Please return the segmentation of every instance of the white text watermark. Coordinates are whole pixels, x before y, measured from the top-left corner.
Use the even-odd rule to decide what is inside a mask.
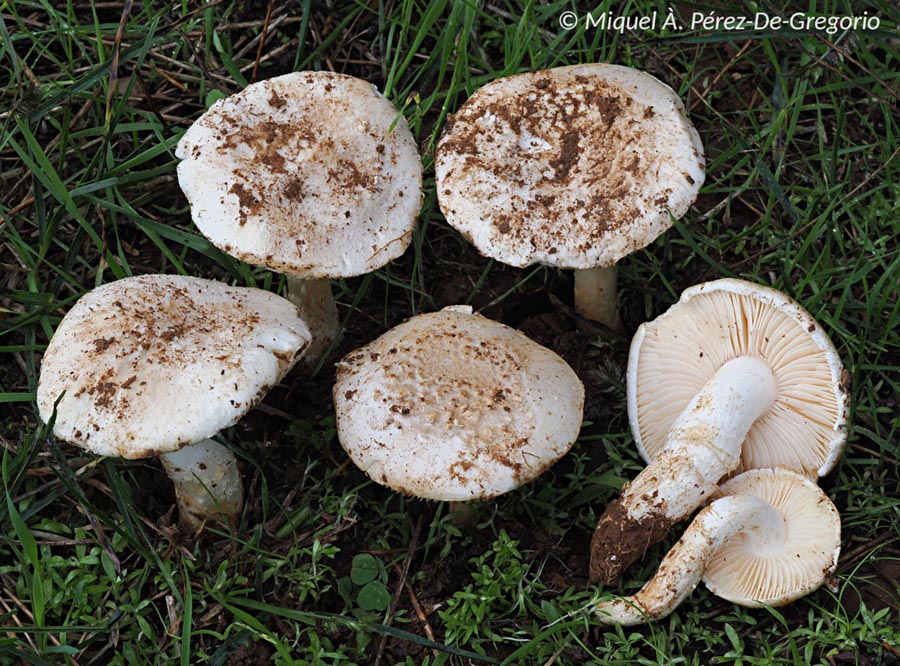
[[[654,32],[678,32],[687,30],[722,31],[814,31],[832,35],[845,31],[878,30],[881,26],[880,17],[864,12],[859,15],[836,15],[828,16],[808,14],[800,12],[784,15],[778,15],[760,12],[745,16],[717,14],[710,12],[693,11],[690,15],[681,16],[670,10],[666,12],[654,11],[645,15],[620,15],[610,11],[599,13],[579,13],[572,11],[561,12],[558,20],[560,27],[567,30],[582,27],[586,30],[597,30],[623,33],[627,31]]]

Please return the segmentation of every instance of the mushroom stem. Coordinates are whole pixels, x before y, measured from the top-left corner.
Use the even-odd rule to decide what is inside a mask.
[[[616,265],[606,267],[598,267],[574,271],[574,303],[576,311],[584,317],[604,325],[615,331],[623,331],[623,325],[618,313],[617,284],[617,274]]]
[[[719,549],[738,533],[753,534],[754,541],[764,544],[784,543],[785,531],[783,519],[775,507],[756,497],[744,495],[734,495],[717,499],[702,510],[688,527],[681,538],[663,559],[656,574],[635,595],[599,603],[594,611],[601,623],[629,626],[660,619],[671,613],[696,587],[709,563]]]
[[[330,281],[326,279],[305,280],[288,274],[286,294],[287,299],[299,308],[302,318],[309,328],[312,338],[303,359],[309,365],[315,364],[326,352],[333,341],[339,342],[341,335],[341,327],[331,289]]]
[[[206,520],[216,517],[223,517],[232,523],[237,522],[243,503],[243,488],[235,456],[228,448],[209,439],[185,446],[176,452],[162,454],[160,458],[169,477],[174,483],[181,525],[185,529],[194,530]]]
[[[449,501],[448,514],[452,515],[451,523],[456,527],[461,528],[471,528],[474,524],[477,512],[475,501],[454,501]]]
[[[608,586],[651,545],[661,540],[672,525],[688,515],[714,493],[720,480],[739,466],[743,440],[753,423],[770,409],[776,398],[777,382],[768,364],[756,357],[740,356],[724,364],[695,396],[673,425],[659,454],[623,491],[619,499],[610,504],[599,521],[591,542],[590,579]]]

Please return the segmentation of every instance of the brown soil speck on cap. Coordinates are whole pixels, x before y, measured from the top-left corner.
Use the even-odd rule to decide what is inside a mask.
[[[840,385],[845,392],[850,390],[849,389],[851,385],[852,374],[845,368],[841,370],[841,374]]]
[[[295,177],[287,180],[286,181],[282,191],[283,196],[290,201],[301,202],[304,197],[304,185],[301,179]],[[302,243],[295,241],[298,245]]]
[[[94,399],[95,404],[99,407],[111,407],[114,397],[117,391],[118,387],[116,383],[111,381],[99,381],[90,388],[88,392]]]
[[[667,517],[661,512],[651,513],[640,522],[628,515],[626,508],[618,498],[609,504],[599,521],[592,538],[589,577],[591,582],[607,586],[613,584],[628,567],[643,556],[650,546],[664,539],[675,521]]]
[[[271,93],[269,99],[269,103],[272,107],[276,109],[280,109],[286,105],[287,101],[283,97],[279,95],[276,89],[272,86]]]
[[[580,136],[578,132],[574,131],[569,131],[564,134],[561,139],[559,152],[558,156],[553,159],[549,162],[555,173],[555,178],[557,182],[564,183],[568,181],[570,172],[578,162],[579,157],[578,150]]]
[[[179,325],[172,326],[167,329],[159,334],[159,336],[164,342],[169,342],[178,337],[184,334],[185,330],[184,326],[179,324]]]
[[[93,340],[93,344],[95,348],[95,351],[100,352],[105,351],[109,346],[115,342],[115,338],[113,337],[105,338],[101,337]]]
[[[240,208],[240,226],[245,225],[250,215],[255,214],[260,203],[260,201],[252,191],[242,183],[236,182],[230,187],[229,192],[238,197]]]
[[[450,476],[460,482],[465,483],[467,479],[466,471],[467,472],[475,465],[470,461],[462,459],[450,465],[448,472]]]

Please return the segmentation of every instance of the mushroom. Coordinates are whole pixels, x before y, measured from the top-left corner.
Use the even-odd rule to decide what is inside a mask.
[[[337,380],[333,391],[339,440],[353,462],[377,482],[404,493],[426,499],[461,502],[497,496],[534,479],[566,453],[577,438],[582,419],[584,392],[581,382],[563,359],[511,328],[473,313],[470,306],[451,306],[437,312],[415,316],[341,359],[337,366]]]
[[[781,606],[810,593],[819,587],[836,569],[840,548],[840,516],[831,501],[817,485],[801,474],[780,468],[750,470],[728,480],[720,488],[722,496],[700,511],[679,540],[662,561],[656,575],[635,595],[599,603],[595,610],[597,618],[604,624],[633,625],[666,617],[691,593],[701,579],[713,594],[744,607]]]
[[[190,204],[195,226],[217,247],[243,261],[287,274],[287,298],[298,306],[314,337],[305,361],[315,363],[341,331],[329,279],[356,276],[373,270],[401,255],[409,245],[422,198],[422,170],[416,144],[403,115],[368,82],[338,73],[303,71],[264,80],[214,104],[186,132],[177,145],[179,183]]]
[[[575,270],[575,307],[580,314],[613,328],[621,328],[617,307],[615,262],[650,243],[687,211],[706,177],[702,144],[678,97],[670,88],[649,74],[624,66],[589,63],[499,78],[477,90],[448,122],[437,147],[435,162],[438,202],[448,221],[484,255],[517,267],[539,264]]]
[[[42,420],[53,425],[54,436],[96,454],[133,459],[159,455],[176,488],[181,524],[193,529],[203,521],[219,514],[235,522],[241,510],[243,493],[234,453],[209,438],[240,420],[299,359],[311,337],[295,306],[279,296],[257,289],[226,286],[218,282],[183,276],[148,275],[127,278],[95,288],[78,300],[61,321],[43,356],[36,398]]]
[[[592,581],[610,584],[650,545],[663,539],[669,528],[710,498],[725,475],[747,469],[784,467],[814,478],[827,474],[837,462],[844,445],[848,398],[840,357],[826,333],[798,303],[778,291],[742,280],[722,279],[688,288],[666,313],[639,328],[632,341],[627,372],[628,419],[640,453],[650,463],[604,511],[592,540],[590,574]]]

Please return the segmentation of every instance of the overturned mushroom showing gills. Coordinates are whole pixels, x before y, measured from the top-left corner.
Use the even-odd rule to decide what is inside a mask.
[[[713,495],[721,478],[744,469],[784,467],[816,479],[831,470],[843,450],[848,399],[840,357],[826,333],[800,305],[779,291],[741,280],[723,279],[691,287],[666,313],[639,328],[632,341],[627,376],[628,409],[632,432],[643,457],[650,463],[601,516],[591,544],[591,580],[610,585],[650,545],[662,539],[672,525],[685,517]]]
[[[309,332],[296,307],[283,298],[261,290],[228,286],[213,281],[181,276],[145,275],[102,285],[82,297],[62,319],[42,359],[37,398],[41,418],[46,422],[53,420],[55,437],[97,454],[135,459],[159,455],[175,486],[182,526],[194,528],[206,519],[220,514],[234,522],[241,512],[243,492],[235,458],[231,450],[208,438],[234,424],[258,402],[298,360],[309,343]]]
[[[597,619],[606,624],[633,625],[666,617],[691,593],[701,579],[714,594],[742,606],[784,605],[817,589],[836,568],[840,549],[840,517],[834,505],[817,485],[804,476],[784,469],[746,471],[721,486],[722,497],[714,501],[698,513],[681,538],[663,560],[656,575],[635,595],[600,603],[596,610]]]
[[[409,495],[435,500],[462,501],[488,498],[505,493],[537,477],[568,451],[577,437],[582,419],[584,395],[582,383],[564,360],[516,330],[476,314],[468,306],[452,306],[437,312],[415,316],[367,345],[347,355],[339,362],[334,394],[339,439],[352,460],[375,481]]]
[[[437,148],[435,167],[439,205],[449,222],[484,255],[520,268],[536,263],[575,270],[575,307],[583,316],[619,328],[614,264],[626,255],[651,243],[690,208],[705,178],[702,142],[673,90],[650,75],[628,67],[605,64],[588,64],[515,75],[494,81],[477,90],[450,119]]]
[[[328,279],[355,276],[377,269],[403,253],[409,244],[422,199],[422,170],[416,144],[403,115],[368,82],[338,73],[305,71],[292,73],[256,83],[214,105],[185,132],[177,147],[179,183],[188,200],[196,227],[217,247],[243,261],[287,274],[287,297],[298,306],[314,337],[305,359],[313,364],[327,349],[341,328]]]

